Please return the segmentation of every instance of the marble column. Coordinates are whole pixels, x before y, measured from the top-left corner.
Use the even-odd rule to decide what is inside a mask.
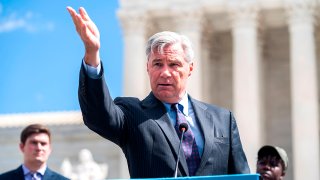
[[[211,87],[214,86],[215,81],[216,77],[215,68],[213,63],[219,56],[221,52],[219,48],[220,46],[215,42],[214,37],[214,31],[212,27],[207,25],[207,26],[202,28],[204,28],[204,30],[202,34],[201,49],[201,57],[200,57],[202,68],[202,78],[203,84],[202,93],[202,97],[205,102],[212,103],[217,103],[214,101],[212,89]],[[210,24],[210,22],[206,20],[205,24]]]
[[[199,11],[199,10],[187,8],[180,8],[176,10],[175,9],[174,17],[175,21],[174,21],[176,29],[177,32],[182,34],[188,37],[192,43],[195,55],[194,64],[194,68],[193,72],[189,78],[188,85],[188,91],[192,97],[197,99],[199,100],[203,100],[203,76],[202,71],[203,67],[202,65],[203,63],[201,59],[201,48],[202,28],[201,19],[202,15]],[[180,10],[183,9],[185,10]]]
[[[230,8],[232,24],[233,48],[233,106],[236,119],[238,123],[240,135],[250,168],[251,172],[255,172],[256,165],[257,151],[265,141],[264,134],[265,134],[263,126],[264,118],[262,104],[263,106],[262,90],[261,86],[262,82],[261,73],[261,47],[258,28],[259,24],[258,17],[258,8],[255,6],[234,6]]]
[[[319,98],[317,90],[318,87],[317,82],[315,40],[314,23],[315,19],[314,15],[314,5],[306,2],[294,3],[288,5],[288,13],[289,17],[288,21],[289,25],[290,41],[291,90],[292,108],[292,123],[293,157],[293,165],[294,179],[320,179],[319,172],[319,101],[318,103]]]
[[[124,73],[123,96],[132,96],[137,97],[141,99],[147,95],[149,91],[149,86],[148,77],[147,73],[146,68],[147,59],[145,54],[146,38],[146,16],[143,11],[123,11],[125,10],[117,12],[121,22],[123,32],[124,44],[124,61],[123,65],[124,69]]]

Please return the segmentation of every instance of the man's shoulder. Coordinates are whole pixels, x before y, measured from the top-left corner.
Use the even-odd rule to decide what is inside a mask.
[[[66,177],[65,177],[62,175],[48,168],[47,169],[44,176],[46,176],[51,180],[70,180]]]
[[[10,180],[19,179],[19,176],[23,177],[23,172],[21,166],[19,167],[16,169],[15,169],[5,172],[1,174],[0,175],[0,180]]]
[[[1,174],[0,175],[0,180],[4,180],[5,177],[11,177],[15,175],[16,173],[16,168],[15,170],[11,170],[3,173]]]
[[[151,91],[149,94],[149,95],[142,100],[136,97],[119,97],[115,98],[114,102],[119,105],[120,104],[131,106],[144,106],[155,105],[159,103],[160,101],[157,99],[155,97]]]
[[[222,113],[228,113],[228,115],[231,111],[228,109],[224,107],[219,106],[214,104],[210,104],[199,100],[193,99],[191,99],[191,103],[192,102],[194,106],[198,106],[202,108],[203,109],[210,111],[212,111]]]

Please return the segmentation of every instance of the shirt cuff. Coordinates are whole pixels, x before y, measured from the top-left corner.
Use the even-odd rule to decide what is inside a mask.
[[[91,66],[85,63],[84,58],[83,60],[83,64],[88,76],[93,79],[98,79],[100,76],[101,67],[101,63],[96,67]]]

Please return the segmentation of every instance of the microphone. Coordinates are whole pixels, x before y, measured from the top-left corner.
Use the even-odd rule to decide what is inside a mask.
[[[188,124],[186,123],[181,123],[178,128],[179,128],[180,133],[181,131],[181,136],[179,146],[177,159],[175,168],[174,177],[175,178],[177,178],[177,174],[178,166],[180,155],[180,151],[181,147],[184,134],[188,129]]]

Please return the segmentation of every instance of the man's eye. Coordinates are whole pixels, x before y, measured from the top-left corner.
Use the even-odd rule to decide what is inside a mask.
[[[169,65],[173,67],[175,66],[179,66],[179,64],[177,63],[173,63]]]
[[[31,142],[33,145],[37,145],[38,143],[35,141]]]

